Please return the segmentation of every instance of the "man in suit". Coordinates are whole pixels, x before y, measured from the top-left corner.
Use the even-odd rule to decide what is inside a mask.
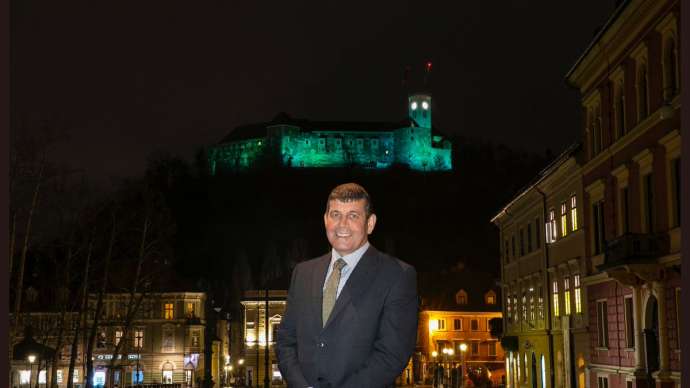
[[[405,367],[415,347],[418,315],[416,270],[411,266],[378,250],[368,243],[368,235],[373,232],[376,220],[370,197],[361,185],[349,183],[336,187],[329,195],[324,216],[326,234],[332,248],[330,252],[320,257],[298,264],[293,271],[285,314],[277,331],[276,353],[280,370],[289,387],[340,388],[390,387]]]

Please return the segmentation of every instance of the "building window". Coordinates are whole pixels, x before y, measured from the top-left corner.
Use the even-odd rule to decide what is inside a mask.
[[[566,236],[568,232],[567,217],[568,212],[567,209],[567,205],[564,201],[562,204],[561,202],[561,221],[560,219],[561,227],[561,236],[564,237]]]
[[[668,37],[664,46],[665,51],[663,64],[664,66],[664,95],[667,100],[672,98],[679,92],[678,71],[678,52],[675,40],[673,37]]]
[[[651,173],[644,176],[643,178],[644,218],[645,232],[649,233],[653,233],[654,229],[654,198],[653,177]]]
[[[535,321],[536,315],[536,310],[534,302],[534,293],[533,288],[530,288],[530,307],[529,305],[530,313],[530,319],[533,323]]]
[[[490,305],[494,305],[496,302],[496,294],[491,290],[486,294],[485,298],[486,304]]]
[[[115,337],[114,342],[116,346],[119,345],[119,344],[121,340],[123,335],[123,331],[119,329],[118,328],[115,332]]]
[[[671,190],[672,200],[672,226],[677,227],[681,225],[681,181],[682,183],[681,174],[681,158],[676,158],[671,161],[671,174],[672,186]]]
[[[598,388],[608,388],[608,378],[603,376],[599,376],[598,379]]]
[[[565,315],[570,315],[571,311],[570,302],[570,281],[569,277],[565,277],[563,280],[564,286],[564,311]]]
[[[538,292],[538,315],[539,319],[543,319],[544,317],[544,304],[543,291],[543,287],[539,285]]]
[[[648,116],[649,112],[648,95],[648,77],[646,64],[641,64],[638,74],[638,120],[641,121]]]
[[[173,380],[173,368],[171,363],[170,362],[166,362],[163,366],[162,371],[162,383],[165,384],[172,384]]]
[[[445,330],[445,319],[439,319],[438,318],[437,323],[438,330]]]
[[[456,294],[456,303],[460,305],[466,305],[468,302],[468,296],[465,290],[459,290]]]
[[[163,326],[162,335],[162,352],[175,352],[174,339],[174,327],[169,325]]]
[[[186,311],[187,317],[191,318],[195,317],[195,303],[193,302],[187,302],[186,305]]]
[[[622,234],[626,234],[630,232],[629,216],[630,212],[629,205],[629,192],[628,187],[625,187],[620,190],[621,214]]]
[[[590,132],[591,156],[593,157],[597,155],[601,152],[603,145],[603,135],[601,118],[600,111],[599,107],[595,107],[592,111],[590,118],[590,122],[591,134]]]
[[[624,307],[625,329],[625,340],[626,348],[632,348],[635,346],[634,325],[633,305],[632,301],[632,297],[626,297],[624,300]]]
[[[517,297],[514,293],[513,296],[513,305],[515,322],[517,323],[519,321],[518,306],[518,302]]]
[[[508,322],[512,322],[511,300],[510,296],[508,292],[506,292],[505,295],[509,295],[506,298],[506,310],[507,320]]]
[[[473,341],[471,344],[471,354],[474,355],[479,355],[479,342]]]
[[[536,218],[535,221],[535,236],[536,248],[539,249],[540,247],[541,242],[540,239],[540,227],[541,223],[539,218]]]
[[[520,229],[519,232],[520,251],[520,256],[524,256],[525,254],[525,248],[524,233],[524,229]]]
[[[134,332],[134,347],[137,348],[143,348],[144,330],[142,329],[136,329]]]
[[[524,359],[523,368],[523,382],[525,382],[525,384],[528,380],[528,376],[529,372],[528,362],[527,353],[524,353],[523,355]]]
[[[454,319],[454,330],[459,331],[463,330],[462,329],[462,320],[460,319]]]
[[[80,381],[79,373],[79,369],[75,368],[73,371],[73,383],[79,383]]]
[[[144,378],[144,372],[141,370],[134,370],[132,373],[132,383],[135,384],[143,384]]]
[[[164,319],[168,320],[172,320],[173,318],[173,303],[165,303],[164,306]]]
[[[526,294],[527,293],[523,292],[522,297],[522,303],[521,308],[522,316],[522,320],[525,321],[527,320],[527,301]]]
[[[625,111],[625,101],[624,84],[622,81],[618,83],[617,92],[615,99],[615,110],[616,130],[618,137],[622,137],[626,134]]]
[[[379,143],[377,139],[372,139],[371,142],[371,148],[374,149],[378,149],[378,147]]]
[[[573,279],[574,281],[574,285],[575,305],[575,309],[577,314],[581,314],[582,313],[581,294],[580,279],[580,275],[574,275]]]
[[[479,330],[479,326],[478,321],[477,319],[472,319],[471,322],[471,330],[473,331],[477,331]]]
[[[97,336],[96,348],[101,348],[101,349],[106,347],[107,339],[106,333],[105,330],[99,330]]]
[[[504,242],[504,252],[505,262],[508,263],[510,262],[510,256],[509,245],[509,241],[506,239]]]
[[[559,303],[559,296],[558,283],[557,281],[553,281],[552,285],[553,289],[553,312],[556,317],[560,316]]]
[[[198,347],[200,342],[200,335],[199,331],[193,331],[191,337],[191,346],[194,347]]]
[[[597,202],[592,205],[593,211],[593,226],[594,254],[597,255],[603,253],[604,245],[604,204],[603,200]]]
[[[38,376],[38,383],[41,384],[46,384],[46,370],[40,370]]]
[[[494,341],[490,341],[488,344],[488,355],[491,356],[496,356],[496,342]]]
[[[532,224],[528,224],[527,227],[527,253],[531,253],[532,251]]]
[[[575,232],[578,228],[577,207],[577,199],[576,195],[572,195],[570,199],[570,204],[571,226],[571,230]]]
[[[56,381],[58,384],[62,384],[63,382],[63,371],[62,369],[58,369],[56,372]]]
[[[551,209],[549,212],[549,216],[548,221],[546,224],[546,242],[551,243],[555,242],[557,237],[557,232],[555,214],[555,210]]]
[[[604,348],[608,347],[608,318],[607,301],[597,301],[597,319],[598,341],[598,346]]]

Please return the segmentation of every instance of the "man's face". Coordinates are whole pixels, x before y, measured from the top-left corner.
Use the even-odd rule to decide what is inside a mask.
[[[324,220],[327,237],[331,245],[339,254],[344,255],[350,254],[359,248],[367,242],[369,234],[373,231],[376,221],[376,216],[372,213],[367,219],[365,208],[365,199],[356,201],[344,202],[337,200],[330,200],[327,212],[324,216]]]

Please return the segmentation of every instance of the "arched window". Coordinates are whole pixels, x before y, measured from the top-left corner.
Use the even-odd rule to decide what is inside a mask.
[[[622,80],[617,84],[616,90],[615,101],[615,114],[617,134],[619,138],[625,135],[627,131],[626,127],[625,116],[625,93],[624,84]]]
[[[468,296],[466,291],[461,289],[455,294],[456,303],[460,305],[466,305],[468,302]]]
[[[173,372],[174,368],[171,362],[165,362],[162,367],[162,378],[161,382],[165,384],[172,384],[173,382]]]
[[[486,304],[491,305],[495,305],[496,303],[496,294],[493,290],[489,290],[485,295],[485,300]]]

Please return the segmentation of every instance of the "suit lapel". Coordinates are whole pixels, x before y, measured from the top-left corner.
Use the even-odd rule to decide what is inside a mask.
[[[370,246],[362,257],[350,276],[347,281],[336,301],[333,309],[326,323],[323,327],[324,331],[343,309],[354,299],[360,296],[371,284],[375,276],[379,261],[378,252],[371,244]]]
[[[317,260],[312,276],[312,301],[313,312],[318,322],[319,329],[323,328],[322,317],[323,293],[323,287],[326,275],[331,259],[331,253],[328,253]]]

